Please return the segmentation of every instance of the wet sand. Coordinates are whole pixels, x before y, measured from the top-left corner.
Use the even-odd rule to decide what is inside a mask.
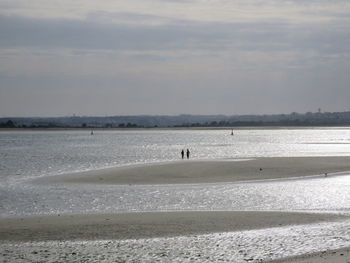
[[[344,215],[311,213],[264,211],[205,211],[201,212],[191,211],[180,211],[176,212],[156,212],[136,213],[69,215],[44,216],[17,218],[0,218],[0,243],[6,244],[26,242],[34,242],[33,250],[38,246],[35,242],[40,241],[57,241],[65,243],[69,241],[145,239],[150,239],[160,237],[179,237],[206,234],[269,228],[292,225],[302,225],[323,222],[331,222],[348,218]],[[325,176],[325,172],[330,176],[336,172],[350,171],[350,157],[289,157],[287,158],[261,158],[249,160],[232,160],[198,161],[186,160],[169,163],[142,165],[109,169],[103,170],[42,178],[37,182],[46,183],[102,184],[114,185],[135,184],[177,184],[231,182],[255,180],[280,179],[318,175]],[[274,262],[310,263],[317,262],[349,262],[349,248],[337,251],[329,251],[279,260]],[[17,255],[20,250],[13,249],[12,253]],[[8,258],[15,258],[9,254]]]
[[[0,240],[15,241],[37,241],[60,240],[94,240],[129,239],[181,236],[200,234],[258,229],[291,225],[306,224],[344,219],[344,216],[332,214],[328,214],[281,212],[229,211],[190,211],[186,212],[155,212],[133,213],[107,214],[65,215],[48,216],[0,219]]]
[[[262,158],[246,160],[226,160],[204,161],[196,161],[186,160],[169,163],[142,165],[116,168],[51,177],[42,178],[40,182],[55,183],[73,183],[104,184],[177,184],[204,183],[231,182],[239,181],[257,180],[286,178],[328,174],[336,172],[350,171],[350,157],[280,157],[276,158]]]
[[[272,261],[269,263],[349,263],[350,261],[350,248],[341,248],[343,249],[333,250],[323,251],[311,254],[296,256],[297,257],[285,258],[281,259]]]

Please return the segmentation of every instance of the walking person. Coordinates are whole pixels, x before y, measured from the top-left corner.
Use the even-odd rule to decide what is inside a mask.
[[[182,148],[181,155],[182,159],[184,159],[184,150]]]
[[[187,159],[191,158],[190,157],[190,152],[188,148],[186,152]]]

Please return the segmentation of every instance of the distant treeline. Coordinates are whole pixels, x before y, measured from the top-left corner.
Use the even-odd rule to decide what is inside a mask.
[[[143,115],[129,116],[93,117],[85,116],[79,116],[44,118],[0,118],[0,128],[121,128],[137,128],[174,127],[241,127],[282,126],[350,126],[350,112],[325,112],[323,113],[319,111],[315,113],[309,112],[301,114],[294,112],[290,114],[260,115],[235,115],[231,116],[221,115],[198,115],[156,116]]]
[[[144,128],[146,127],[142,126],[132,123],[123,123],[116,125],[108,123],[104,124],[103,126],[99,125],[89,125],[85,123],[81,124],[83,125],[76,126],[53,123],[32,124],[28,125],[24,124],[17,124],[11,120],[8,120],[8,121],[0,123],[0,128],[28,128],[32,129],[39,128],[87,128]]]
[[[144,128],[144,126],[135,124],[133,123],[121,123],[117,125],[112,123],[107,123],[103,125],[102,128]],[[95,128],[97,127],[87,125],[86,123],[83,123],[81,127],[84,128]],[[101,127],[100,125],[99,127]]]
[[[17,127],[12,120],[8,120],[8,121],[0,123],[0,128],[15,128]]]
[[[329,121],[325,122],[321,121],[314,121],[300,120],[295,120],[273,121],[268,122],[262,121],[238,121],[234,122],[222,121],[215,122],[217,121],[202,123],[185,123],[181,125],[177,125],[173,127],[262,127],[269,126],[273,127],[280,126],[350,126],[350,122],[333,122]]]
[[[257,127],[272,126],[270,127],[279,126],[350,126],[350,122],[345,123],[331,122],[318,122],[294,120],[288,120],[284,121],[267,122],[261,121],[239,121],[235,122],[221,121],[216,121],[201,123],[185,123],[180,125],[168,126],[166,127],[170,128],[172,127],[176,128],[197,127],[195,128],[204,127]],[[11,120],[4,123],[0,123],[0,128],[28,128],[32,129],[39,128],[45,128],[49,129],[58,128],[115,128],[157,128],[157,125],[151,126],[147,126],[139,125],[132,123],[123,123],[116,125],[112,124],[98,125],[98,126],[83,124],[80,126],[72,126],[60,125],[53,123],[43,124],[21,125],[17,125]]]

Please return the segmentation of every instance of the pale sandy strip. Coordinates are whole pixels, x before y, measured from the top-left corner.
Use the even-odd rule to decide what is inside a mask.
[[[168,236],[182,236],[186,235],[256,229],[289,225],[302,224],[343,219],[345,216],[330,214],[279,212],[230,211],[189,211],[187,212],[155,212],[133,213],[107,214],[65,215],[16,218],[4,218],[0,219],[0,240],[27,241],[33,240],[37,241],[42,240],[78,240],[121,239],[146,238]]]
[[[162,164],[156,164],[128,167],[124,167],[58,176],[41,179],[42,182],[57,183],[79,183],[102,184],[177,184],[200,183],[230,182],[252,180],[277,179],[281,178],[299,177],[346,171],[350,171],[350,157],[280,157],[278,158],[263,158],[241,161],[190,161],[186,160]]]
[[[270,263],[350,263],[350,248],[346,247],[348,248],[337,249],[339,250],[333,250],[323,251],[315,253],[303,255],[301,255],[293,257],[280,259],[278,260],[270,261]]]

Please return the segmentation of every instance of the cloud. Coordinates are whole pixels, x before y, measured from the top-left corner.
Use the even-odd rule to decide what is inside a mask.
[[[125,25],[136,26],[141,26],[139,25],[148,26],[174,25],[181,24],[186,24],[190,21],[187,20],[164,16],[158,15],[138,13],[124,12],[116,12],[98,11],[94,11],[96,12],[91,12],[87,14],[87,15],[84,19],[91,22],[95,22],[105,24]]]
[[[55,19],[38,19],[0,15],[0,47],[4,48],[23,47],[54,48],[125,50],[259,50],[269,51],[274,50],[315,50],[328,53],[349,52],[350,26],[344,25],[337,21],[327,24],[291,25],[282,21],[274,21],[263,23],[201,23],[190,21],[175,20],[171,23],[159,25],[150,25],[141,23],[129,24],[120,24],[101,22],[99,18],[95,19],[89,18],[83,21],[79,20]],[[161,19],[157,16],[147,16],[136,14],[114,14],[113,17],[129,17],[133,21],[154,20]]]
[[[154,25],[147,23],[127,23],[117,24],[105,19],[89,17],[85,20],[63,19],[37,19],[25,17],[0,15],[0,55],[2,59],[0,66],[0,72],[11,76],[41,74],[86,75],[90,74],[101,77],[119,72],[125,74],[150,74],[174,72],[185,68],[193,73],[214,71],[216,75],[220,71],[228,72],[232,69],[240,71],[278,71],[282,69],[294,69],[346,65],[345,61],[350,54],[350,26],[340,19],[327,24],[306,24],[300,25],[290,24],[285,21],[271,21],[263,23],[202,23],[175,19],[164,24]],[[157,16],[123,13],[106,14],[124,21],[126,17],[140,21],[151,21],[164,18]],[[102,13],[102,18],[107,15]]]
[[[331,110],[343,110],[347,105],[350,62],[350,19],[344,14],[350,9],[344,1],[337,1],[343,8],[325,0],[308,2],[295,0],[217,1],[163,1],[159,8],[157,1],[142,1],[151,5],[133,6],[121,0],[110,11],[105,1],[98,9],[95,2],[87,1],[78,18],[69,14],[63,18],[63,9],[44,15],[35,16],[39,2],[27,9],[19,6],[12,15],[6,15],[0,10],[0,112],[8,115],[26,113],[39,116],[45,110],[49,115],[70,114],[118,114],[159,113],[174,114],[183,112],[194,113],[242,113],[307,111],[320,107]],[[43,1],[42,14],[51,5]],[[70,4],[64,8],[72,8]]]
[[[349,10],[350,4],[348,0],[311,0],[307,1],[301,0],[237,0],[233,1],[229,0],[213,0],[209,1],[197,0],[139,0],[125,1],[103,0],[99,1],[91,0],[62,0],[58,1],[36,0],[27,1],[23,0],[3,0],[2,5],[6,8],[0,9],[0,14],[14,15],[18,15],[35,18],[53,18],[58,19],[62,18],[71,19],[85,19],[89,14],[102,13],[108,13],[112,14],[123,13],[137,14],[144,17],[148,15],[175,19],[190,20],[200,22],[218,22],[222,23],[237,22],[265,22],[271,20],[283,20],[297,24],[311,22],[319,22],[329,18],[328,12],[347,14]],[[317,15],[310,16],[310,12]],[[131,22],[130,18],[125,18]]]
[[[211,39],[215,39],[225,37],[220,33],[212,31],[207,31],[204,27],[192,26],[174,26],[170,25],[160,26],[145,26],[141,24],[136,26],[99,23],[88,20],[83,21],[73,20],[36,19],[10,16],[0,16],[0,31],[1,37],[0,42],[0,46],[5,47],[53,47],[70,48],[93,49],[111,49],[115,50],[126,49],[173,49],[182,48],[184,42],[191,42],[195,41],[203,46]]]

